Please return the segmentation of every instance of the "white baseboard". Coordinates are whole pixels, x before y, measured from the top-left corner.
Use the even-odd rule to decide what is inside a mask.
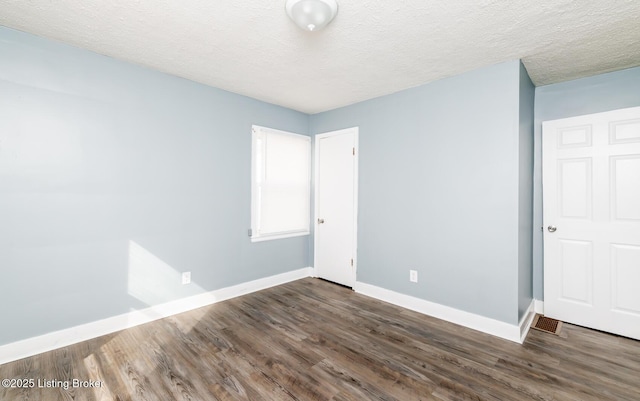
[[[520,336],[520,340],[518,342],[522,344],[526,338],[536,313],[535,310],[535,300],[532,299],[530,304],[526,312],[522,318],[519,323]]]
[[[303,278],[311,276],[313,269],[309,267],[251,281],[162,304],[89,323],[0,346],[0,364],[6,363],[63,347],[156,320],[174,315],[243,295]]]
[[[544,301],[535,299],[537,300],[534,300],[535,304],[535,313],[539,314],[544,315]]]
[[[356,282],[354,290],[359,293],[374,298],[421,313],[502,338],[521,344],[524,340],[528,331],[528,326],[533,318],[532,310],[534,305],[533,301],[528,309],[529,311],[523,318],[518,325],[510,324],[490,318],[457,309],[379,287],[361,282]]]

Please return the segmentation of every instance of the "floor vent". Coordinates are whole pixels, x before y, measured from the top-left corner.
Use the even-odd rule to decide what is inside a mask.
[[[537,314],[534,318],[533,322],[531,327],[538,330],[552,334],[559,335],[562,327],[562,322],[558,320],[550,318]]]

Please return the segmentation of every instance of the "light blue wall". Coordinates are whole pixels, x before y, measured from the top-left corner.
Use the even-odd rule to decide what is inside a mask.
[[[541,165],[542,155],[541,140],[542,122],[544,121],[613,110],[623,108],[640,106],[640,67],[629,69],[561,83],[539,87],[535,88],[535,159],[534,182],[534,235],[533,239],[534,261],[534,298],[543,300],[543,245],[541,228],[543,224],[542,217],[542,170]]]
[[[0,274],[0,345],[10,342],[139,309],[149,305],[309,266],[309,242],[307,237],[251,244],[246,234],[250,224],[250,126],[256,124],[305,134],[309,133],[307,115],[167,75],[40,38],[0,27]],[[179,285],[180,271],[192,271],[193,285]]]
[[[15,31],[0,27],[0,272],[0,312],[4,318],[0,344],[126,312],[173,299],[307,266],[312,262],[309,239],[303,238],[251,244],[245,232],[249,226],[250,126],[256,124],[307,134],[360,126],[360,203],[358,280],[510,323],[518,323],[532,297],[543,298],[541,148],[541,121],[640,105],[640,67],[567,82],[535,88],[534,143],[530,136],[533,86],[520,63],[514,60],[380,98],[312,116],[268,104]],[[165,275],[133,284],[142,265],[165,266]],[[180,286],[172,275],[192,270],[194,286]],[[533,224],[531,228],[531,151],[533,145]],[[420,283],[408,282],[408,269],[419,270]]]
[[[520,223],[519,193],[519,122],[520,61],[510,61],[372,100],[311,116],[310,132],[314,134],[355,126],[360,128],[359,181],[358,265],[357,277],[360,281],[513,324],[518,322],[519,227]],[[419,283],[409,283],[409,269],[419,270]]]
[[[518,266],[518,315],[520,320],[524,317],[533,299],[532,245],[533,225],[533,160],[534,142],[533,138],[534,124],[534,96],[535,88],[524,66],[520,62],[519,121],[519,178],[518,183],[519,187],[518,246]]]

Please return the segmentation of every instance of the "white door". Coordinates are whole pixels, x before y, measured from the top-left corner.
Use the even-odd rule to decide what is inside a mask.
[[[357,193],[358,127],[315,135],[316,180],[315,195],[315,250],[314,265],[317,276],[349,287],[355,285],[357,234]]]
[[[640,107],[547,122],[543,123],[544,283],[544,313],[549,317],[633,338],[640,339]]]

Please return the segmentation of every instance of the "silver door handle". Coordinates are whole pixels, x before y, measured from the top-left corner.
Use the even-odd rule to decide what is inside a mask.
[[[557,229],[558,228],[552,225],[549,225],[548,227],[548,231],[552,233],[556,231]]]
[[[325,220],[324,222],[324,219],[318,218],[317,220],[318,224],[324,224]]]

